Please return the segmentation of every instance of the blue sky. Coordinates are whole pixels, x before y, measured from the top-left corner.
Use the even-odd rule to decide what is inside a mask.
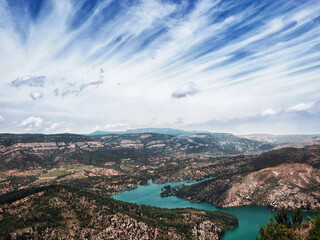
[[[222,0],[91,0],[2,0],[0,7],[0,132],[42,132],[47,133],[66,132],[83,133],[98,130],[120,130],[143,127],[169,127],[241,134],[248,133],[320,133],[320,0],[284,0],[271,1],[249,0]]]

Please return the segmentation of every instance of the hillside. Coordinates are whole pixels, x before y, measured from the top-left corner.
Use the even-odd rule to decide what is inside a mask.
[[[189,239],[196,237],[210,239],[219,239],[225,230],[236,227],[238,223],[237,218],[227,213],[217,212],[203,211],[192,209],[164,209],[121,202],[110,198],[83,191],[79,191],[65,186],[54,185],[45,187],[27,189],[11,192],[4,195],[0,196],[0,239]]]
[[[297,142],[287,143],[289,144],[282,145],[275,147],[275,149],[284,148],[288,147],[301,148],[312,145],[319,145],[320,143],[320,136],[316,137],[315,137],[301,141]]]
[[[19,169],[49,168],[70,164],[82,164],[100,166],[108,165],[112,162],[119,167],[122,159],[130,158],[130,160],[139,165],[147,163],[152,159],[159,157],[176,157],[182,155],[198,153],[208,153],[216,155],[256,153],[270,149],[275,146],[265,144],[255,141],[236,137],[231,134],[196,134],[176,136],[170,135],[149,133],[151,134],[128,134],[122,135],[88,136],[69,134],[43,135],[39,134],[27,134],[23,135],[5,134],[0,134],[0,169],[5,170]]]
[[[264,152],[258,155],[250,155],[250,153],[259,153],[264,149],[273,148],[273,145],[267,145],[251,140],[239,138],[231,134],[201,134],[181,135],[177,136],[151,133],[141,134],[109,135],[103,136],[87,136],[68,134],[44,135],[16,135],[4,134],[0,135],[0,189],[2,193],[32,186],[38,186],[54,184],[62,184],[107,195],[135,188],[140,184],[146,184],[150,178],[156,183],[162,183],[192,179],[197,180],[211,179],[187,187],[183,187],[174,194],[192,201],[207,201],[218,206],[267,205],[277,208],[284,206],[289,207],[295,205],[300,206],[307,210],[314,209],[319,206],[319,190],[320,146],[316,145],[300,148],[285,148]]]
[[[312,134],[308,135],[304,134],[292,134],[282,135],[262,134],[250,134],[248,135],[240,135],[237,137],[246,138],[252,140],[268,143],[272,144],[283,145],[294,143],[302,142],[306,141],[306,142],[312,139],[320,137],[320,134]]]
[[[145,134],[108,135],[102,136],[88,136],[69,134],[44,135],[40,134],[0,134],[0,192],[4,193],[16,189],[47,184],[62,183],[88,190],[97,191],[103,194],[112,194],[122,190],[126,190],[134,188],[141,184],[146,184],[151,177],[155,182],[168,181],[176,181],[184,179],[203,179],[217,171],[211,170],[207,171],[206,166],[213,163],[215,167],[220,166],[224,169],[233,167],[240,163],[244,164],[243,158],[233,159],[233,154],[248,154],[257,152],[274,147],[254,141],[238,138],[231,134],[201,134],[181,135],[177,136],[151,133]],[[202,167],[200,172],[193,171],[190,166]],[[221,159],[225,156],[231,156],[227,159]]]
[[[224,174],[206,181],[188,186],[183,187],[176,192],[177,196],[194,201],[207,201],[221,207],[249,205],[268,205],[274,208],[288,207],[289,208],[301,207],[305,210],[314,210],[320,207],[320,145],[315,146],[311,146],[300,149],[290,148],[286,148],[263,153],[255,158],[247,164],[233,172],[227,172]]]

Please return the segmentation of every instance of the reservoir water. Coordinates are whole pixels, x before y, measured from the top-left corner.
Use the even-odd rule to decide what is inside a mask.
[[[127,191],[123,191],[122,194],[111,196],[115,199],[127,202],[142,204],[164,208],[186,208],[190,207],[198,209],[215,211],[218,210],[230,213],[238,217],[239,221],[239,226],[234,229],[226,231],[222,239],[225,240],[254,240],[258,233],[259,225],[265,225],[275,213],[274,211],[270,211],[267,207],[256,207],[250,206],[226,208],[218,208],[206,202],[196,203],[173,196],[169,197],[161,197],[160,194],[163,187],[169,184],[173,186],[181,184],[189,185],[188,181],[160,184],[155,184],[150,180],[149,185],[145,186],[142,185],[133,190]],[[304,213],[304,216],[314,216],[314,213]]]

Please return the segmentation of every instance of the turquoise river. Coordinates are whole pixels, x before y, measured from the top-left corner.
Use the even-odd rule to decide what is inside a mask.
[[[253,240],[258,234],[259,225],[266,225],[270,218],[275,212],[271,211],[266,207],[255,207],[251,206],[224,208],[218,208],[206,202],[195,203],[190,201],[173,196],[163,198],[160,196],[161,188],[169,184],[174,187],[179,184],[183,184],[187,185],[192,184],[187,181],[178,182],[162,184],[154,184],[150,179],[149,185],[145,186],[142,185],[133,190],[127,191],[123,191],[122,194],[111,196],[115,199],[128,202],[166,208],[186,208],[190,207],[198,209],[215,211],[218,210],[230,213],[238,217],[239,221],[239,226],[234,229],[226,231],[222,239],[223,240]],[[305,213],[304,216],[312,216],[315,214],[309,213]]]

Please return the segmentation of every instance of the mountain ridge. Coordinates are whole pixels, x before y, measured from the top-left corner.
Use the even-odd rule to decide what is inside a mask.
[[[177,135],[191,134],[198,133],[212,133],[208,131],[204,131],[192,130],[191,131],[178,129],[170,128],[138,128],[136,129],[130,129],[122,131],[97,131],[87,134],[83,134],[86,135],[91,136],[100,135],[119,134],[141,133],[156,133],[160,134]]]

